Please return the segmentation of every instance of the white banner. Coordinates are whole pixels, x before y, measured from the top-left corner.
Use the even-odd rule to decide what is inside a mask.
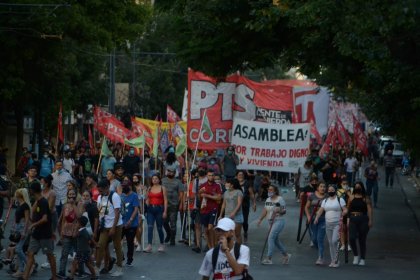
[[[240,163],[237,168],[242,169],[267,170],[285,172],[297,172],[298,168],[303,166],[306,159],[309,154],[310,130],[310,124],[297,124],[283,125],[243,120],[235,118],[233,122],[232,133],[232,143],[235,147],[235,151],[239,158]]]
[[[293,92],[294,92],[296,113],[298,118],[301,122],[308,122],[312,119],[314,119],[316,124],[317,129],[321,136],[326,135],[328,130],[328,112],[330,97],[329,93],[327,88],[323,87],[294,87]]]

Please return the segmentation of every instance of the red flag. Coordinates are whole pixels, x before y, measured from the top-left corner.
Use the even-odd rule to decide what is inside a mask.
[[[351,138],[348,133],[340,119],[337,114],[336,119],[336,124],[335,126],[337,130],[337,138],[341,145],[351,144]]]
[[[153,145],[153,133],[148,126],[144,124],[139,120],[133,117],[132,118],[132,130],[136,136],[137,137],[142,136],[144,133],[146,144],[149,148],[150,149],[152,149]]]
[[[99,107],[95,107],[94,112],[94,126],[98,131],[104,135],[110,140],[115,142],[124,144],[125,138],[131,139],[131,131],[126,128],[123,123],[110,113],[102,111]]]
[[[312,116],[309,121],[311,123],[311,127],[310,132],[312,137],[313,136],[316,140],[319,145],[322,141],[322,139],[318,131],[316,125],[315,120]]]
[[[64,136],[62,124],[62,104],[60,101],[60,108],[58,118],[58,129],[57,127],[58,134],[58,138],[63,144],[64,142]]]
[[[319,155],[322,159],[323,158],[330,153],[330,149],[331,145],[334,145],[337,138],[336,126],[330,126],[326,139],[319,153]]]
[[[92,126],[88,125],[88,140],[90,148],[91,154],[92,155],[96,154],[96,149],[92,133],[91,127]]]
[[[357,119],[353,113],[353,122],[354,138],[356,147],[360,149],[363,153],[363,154],[367,156],[368,154],[367,141],[367,137],[363,131],[363,130],[358,120]]]
[[[168,104],[167,107],[167,121],[170,123],[175,123],[182,120],[180,118],[177,114]]]

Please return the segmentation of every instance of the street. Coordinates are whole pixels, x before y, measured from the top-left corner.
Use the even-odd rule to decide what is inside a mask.
[[[273,259],[274,264],[270,266],[264,266],[259,264],[262,249],[268,228],[267,223],[257,229],[256,222],[262,208],[262,202],[258,203],[257,212],[250,215],[249,245],[251,249],[251,265],[249,270],[254,279],[266,279],[270,278],[283,279],[304,279],[309,277],[313,279],[356,279],[361,276],[366,279],[372,280],[401,279],[401,280],[418,279],[420,270],[420,240],[419,229],[411,211],[406,205],[402,187],[411,187],[411,182],[399,174],[393,189],[385,189],[381,180],[379,186],[379,194],[378,209],[374,209],[374,217],[373,226],[368,236],[366,267],[355,266],[351,264],[353,256],[349,251],[349,263],[344,265],[344,257],[342,253],[340,259],[341,267],[334,269],[326,265],[322,267],[316,266],[317,250],[309,247],[309,240],[307,236],[301,246],[296,242],[299,208],[294,198],[294,194],[291,189],[281,189],[287,204],[287,217],[285,230],[281,233],[281,238],[288,250],[292,255],[290,265],[281,265],[279,252],[275,252]],[[166,253],[157,253],[156,245],[152,254],[135,252],[134,266],[124,268],[124,277],[131,279],[155,280],[160,279],[201,279],[198,273],[204,254],[197,254],[191,251],[187,246],[178,243],[175,247],[166,247]],[[50,272],[40,268],[38,273],[30,279],[49,279]],[[6,266],[0,272],[0,277],[12,278],[6,272]],[[36,262],[41,263],[45,262],[45,257],[39,254]],[[61,253],[61,247],[55,247],[57,258]],[[328,247],[326,247],[326,261],[329,261]],[[113,279],[109,276],[101,276],[101,279]],[[7,245],[7,240],[3,240],[3,246]]]

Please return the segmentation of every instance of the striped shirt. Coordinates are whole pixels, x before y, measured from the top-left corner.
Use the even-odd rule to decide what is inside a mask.
[[[73,179],[71,175],[64,169],[61,170],[63,170],[60,175],[56,170],[52,175],[53,179],[52,184],[54,189],[56,193],[56,200],[55,205],[57,206],[61,204],[64,204],[66,200],[67,192],[67,188],[66,184],[67,182],[72,180]]]

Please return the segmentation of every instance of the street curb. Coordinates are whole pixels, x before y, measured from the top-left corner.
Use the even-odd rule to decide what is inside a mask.
[[[398,173],[396,173],[396,177],[398,185],[399,185],[404,198],[404,201],[406,205],[410,210],[412,213],[417,225],[419,232],[420,230],[420,221],[419,217],[418,217],[416,212],[410,203],[408,199],[407,194],[404,189],[400,181],[400,177]]]

